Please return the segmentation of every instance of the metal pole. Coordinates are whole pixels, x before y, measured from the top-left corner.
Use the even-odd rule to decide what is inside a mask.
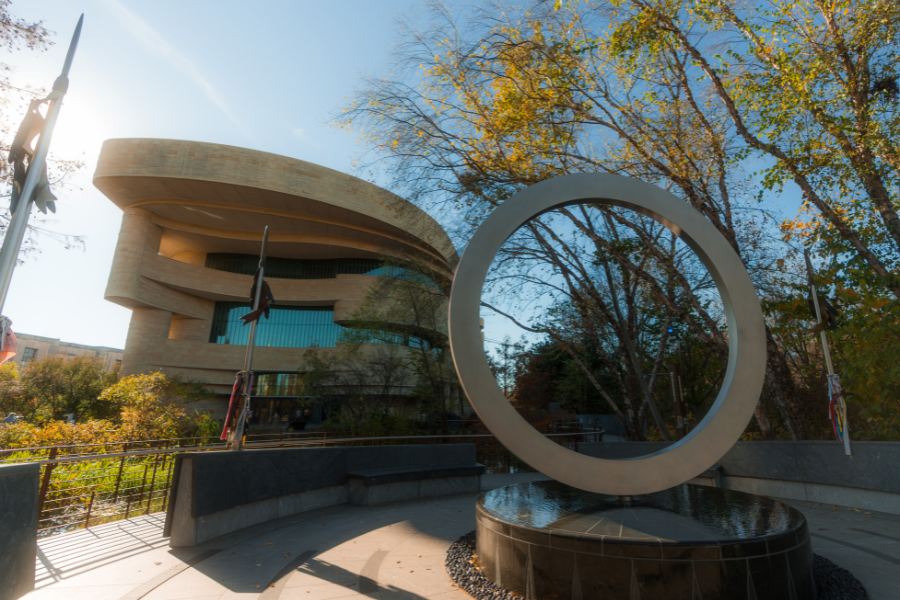
[[[56,465],[56,463],[46,463],[45,470],[43,474],[42,481],[39,493],[38,508],[39,517],[42,512],[51,481],[52,472]],[[49,460],[52,460],[56,458],[58,453],[58,447],[54,447],[50,449]]]
[[[170,493],[171,486],[172,472],[174,461],[170,461],[169,464],[166,477],[166,486],[163,493],[163,499],[162,512],[166,512]]]
[[[231,433],[231,450],[240,450],[242,445],[243,429],[248,415],[252,381],[251,371],[257,325],[259,318],[251,322],[251,328],[249,333],[243,371],[244,375],[241,393],[242,403],[241,411],[235,422],[235,426]],[[252,304],[252,311],[258,310],[264,284],[264,269],[269,229],[267,225],[264,230],[255,292]]]
[[[827,371],[830,376],[834,375],[834,371],[826,336],[824,328],[820,333],[820,337],[822,345]],[[817,291],[815,284],[811,283],[811,290],[817,321],[817,325],[822,323],[822,318],[821,311],[818,300]]]
[[[146,484],[147,476],[149,469],[149,464],[145,464],[145,468],[141,486],[140,494],[137,503],[139,508],[141,506],[143,499],[144,492]]]
[[[259,266],[259,275],[252,306],[253,311],[258,309],[263,286],[264,274],[264,266],[266,254],[268,234],[269,227],[267,225],[264,230]],[[243,371],[247,372],[251,371],[254,348],[256,330],[259,319],[252,321],[249,335],[247,351],[246,351]]]
[[[152,505],[152,496],[154,492],[155,485],[155,481],[158,467],[160,454],[157,454],[154,461],[154,466],[152,475],[151,482],[150,492],[148,498],[148,505],[144,513],[145,515],[150,513]]]
[[[118,499],[121,482],[125,461],[125,456],[122,456],[117,476],[115,489],[114,494],[112,500],[113,503],[117,502],[117,498]],[[128,443],[126,442],[123,446],[123,452],[127,452]]]
[[[89,523],[92,511],[95,495],[96,490],[94,489],[91,494],[87,508],[87,511],[84,526],[85,530],[89,527]]]
[[[825,332],[824,328],[820,333],[820,337],[829,378],[835,375]],[[849,422],[845,409],[843,428],[843,443],[846,456],[851,456]],[[823,322],[821,311],[818,300],[817,290],[814,282],[810,279],[810,285],[817,321],[817,325]],[[841,397],[838,401],[842,401]]]
[[[0,252],[0,314],[5,304],[12,275],[25,233],[32,206],[32,197],[43,173],[52,133],[61,107],[62,100],[68,88],[68,75],[80,35],[83,22],[83,13],[74,32],[61,74],[54,82],[44,127],[41,133],[35,153],[30,162],[17,209],[12,216]]]

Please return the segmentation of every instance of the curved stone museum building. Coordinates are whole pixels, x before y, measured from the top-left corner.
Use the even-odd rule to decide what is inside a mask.
[[[207,408],[222,412],[237,371],[242,367],[249,328],[238,318],[250,311],[248,299],[265,225],[270,227],[266,277],[276,301],[269,319],[260,319],[253,368],[258,374],[257,395],[272,397],[268,413],[284,415],[290,405],[277,403],[295,396],[304,349],[334,347],[376,278],[400,267],[383,267],[384,257],[426,266],[436,279],[449,280],[457,255],[447,233],[422,210],[379,187],[334,170],[282,156],[217,144],[157,139],[115,139],[104,142],[93,182],[124,214],[105,298],[133,310],[120,372],[124,374],[159,371],[204,383],[221,397]],[[415,343],[407,338],[396,343]]]

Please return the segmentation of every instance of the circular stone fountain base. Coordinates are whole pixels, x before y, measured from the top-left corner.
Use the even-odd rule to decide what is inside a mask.
[[[632,600],[666,599],[743,600],[816,600],[814,558],[804,515],[779,501],[729,490],[687,484],[653,494],[633,497],[627,504],[614,497],[577,490],[552,480],[507,486],[483,494],[476,504],[477,539],[476,562],[482,574],[499,586],[529,600],[578,600],[601,598]]]
[[[473,531],[460,538],[448,548],[446,562],[447,571],[455,585],[477,600],[520,600],[521,597],[495,584],[484,576],[475,566],[475,532]],[[817,600],[872,600],[863,585],[853,574],[816,553],[813,558],[818,596]]]

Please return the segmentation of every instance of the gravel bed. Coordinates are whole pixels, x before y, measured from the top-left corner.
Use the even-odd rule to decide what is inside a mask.
[[[818,600],[870,600],[870,596],[860,581],[849,571],[840,567],[822,556],[814,555],[814,564],[815,574],[818,591]]]
[[[445,566],[450,577],[457,586],[477,600],[522,600],[520,596],[497,585],[486,577],[473,565],[472,560],[476,547],[474,530],[458,539],[448,548]],[[858,579],[849,572],[823,557],[814,554],[814,565],[816,581],[818,589],[818,600],[871,600],[868,594]]]

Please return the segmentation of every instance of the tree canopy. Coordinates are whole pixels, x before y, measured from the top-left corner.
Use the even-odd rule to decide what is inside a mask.
[[[438,3],[419,21],[405,20],[392,78],[370,78],[343,114],[343,126],[360,129],[376,159],[383,160],[401,192],[436,212],[451,213],[463,240],[488,211],[526,186],[560,174],[598,171],[640,178],[668,189],[700,212],[724,235],[745,264],[769,310],[767,382],[754,425],[759,435],[805,439],[828,434],[803,373],[819,362],[807,331],[810,317],[796,309],[807,278],[796,252],[805,245],[867,287],[866,301],[900,294],[896,279],[897,174],[894,155],[898,99],[895,91],[898,8],[890,2],[780,2],[744,4],[712,0],[690,1],[617,0],[612,2],[535,3],[522,9],[499,3],[469,6],[456,13]],[[689,347],[702,346],[701,364],[721,364],[728,351],[727,333],[709,274],[672,234],[652,220],[613,208],[589,205],[561,209],[528,223],[502,249],[486,292],[494,298],[542,305],[545,316],[523,325],[569,348],[576,363],[588,340],[595,352],[606,353],[615,393],[608,392],[585,363],[580,369],[613,409],[634,424],[645,409],[656,415],[652,378],[672,357],[671,324]],[[803,212],[781,222],[765,202],[791,185],[803,193]],[[835,292],[835,268],[819,283],[824,292]],[[840,354],[852,373],[853,353]],[[848,388],[862,389],[866,380],[854,379]]]

